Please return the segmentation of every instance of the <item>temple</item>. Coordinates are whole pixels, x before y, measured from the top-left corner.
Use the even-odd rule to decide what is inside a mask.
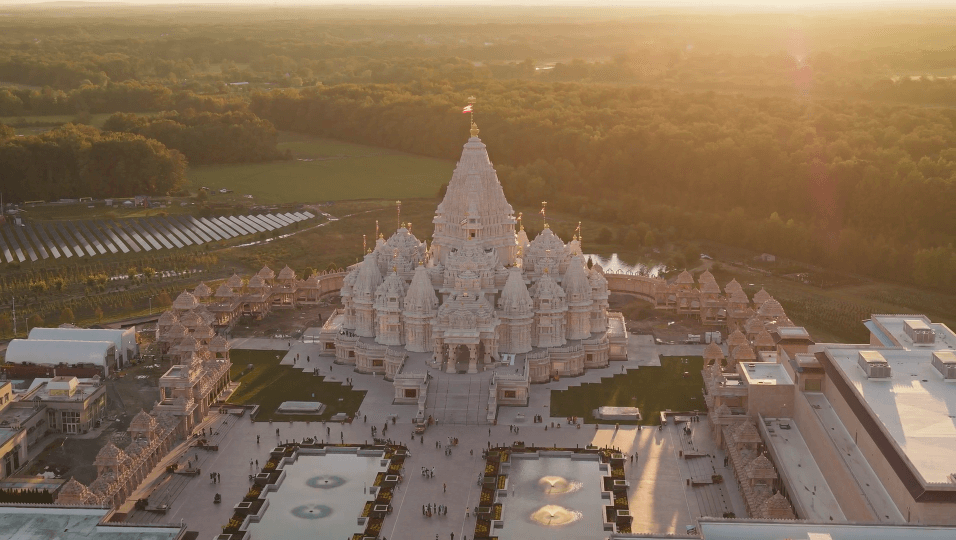
[[[546,382],[552,378],[582,375],[587,368],[606,367],[611,357],[625,358],[626,332],[621,314],[608,314],[608,284],[599,265],[588,268],[577,235],[567,244],[545,224],[544,230],[531,241],[516,219],[475,125],[433,220],[434,232],[431,246],[415,237],[405,224],[386,240],[382,235],[360,263],[351,266],[341,289],[343,311],[326,326],[339,330],[325,350],[334,350],[339,363],[355,364],[359,371],[380,372],[393,378],[407,353],[431,353],[431,362],[449,373],[475,373],[500,361],[512,362],[516,354],[529,360],[529,382]]]

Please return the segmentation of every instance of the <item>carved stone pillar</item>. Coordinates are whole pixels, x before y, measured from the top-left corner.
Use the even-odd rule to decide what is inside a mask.
[[[446,345],[447,349],[448,349],[445,355],[447,363],[446,373],[453,374],[457,372],[456,363],[457,365],[457,346]]]
[[[468,373],[472,374],[478,372],[477,367],[477,350],[478,348],[476,344],[468,345],[469,353],[469,362]]]

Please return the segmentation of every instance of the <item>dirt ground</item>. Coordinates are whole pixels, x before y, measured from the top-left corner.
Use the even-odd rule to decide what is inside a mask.
[[[231,337],[251,337],[296,338],[300,336],[305,329],[312,327],[321,327],[334,310],[343,306],[339,303],[339,296],[334,296],[317,305],[311,306],[301,306],[295,309],[273,309],[264,319],[257,321],[242,320],[231,330]]]
[[[665,343],[680,343],[687,339],[688,334],[700,335],[704,332],[720,331],[726,335],[725,327],[719,326],[702,325],[694,316],[676,315],[676,313],[656,311],[650,302],[625,294],[611,294],[609,298],[609,307],[611,311],[621,311],[625,316],[627,329],[632,333],[641,334],[649,334]]]

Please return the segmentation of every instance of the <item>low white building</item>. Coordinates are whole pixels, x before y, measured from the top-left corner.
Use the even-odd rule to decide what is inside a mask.
[[[71,327],[49,328],[38,327],[30,330],[28,340],[35,340],[80,341],[86,342],[94,341],[111,341],[115,347],[115,356],[116,364],[120,369],[128,365],[131,359],[139,355],[139,349],[137,344],[135,327],[124,329],[91,329]]]
[[[9,364],[25,364],[41,366],[53,366],[64,365],[70,367],[89,367],[93,366],[103,369],[103,376],[108,376],[117,369],[117,361],[115,351],[115,344],[111,341],[70,341],[64,340],[14,339],[8,344],[5,361]]]

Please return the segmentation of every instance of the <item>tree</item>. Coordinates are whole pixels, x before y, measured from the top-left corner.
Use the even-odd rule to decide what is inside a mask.
[[[8,333],[12,330],[12,321],[9,313],[0,313],[0,334],[6,335]]]
[[[595,241],[599,244],[607,244],[613,242],[613,235],[611,231],[608,227],[602,227],[599,231]]]
[[[43,317],[39,314],[33,314],[28,320],[29,327],[33,328],[40,327],[44,325],[44,321]]]
[[[656,237],[652,230],[648,230],[644,238],[644,245],[650,247],[655,246],[657,242]]]
[[[98,321],[102,321],[103,317],[104,317],[104,313],[101,307],[97,306],[94,310],[94,315],[97,320]]]
[[[59,320],[60,324],[70,324],[75,322],[75,317],[73,312],[71,308],[66,307],[61,310]]]
[[[155,297],[156,303],[157,306],[164,307],[168,306],[172,304],[172,300],[169,295],[169,294],[164,291]]]

